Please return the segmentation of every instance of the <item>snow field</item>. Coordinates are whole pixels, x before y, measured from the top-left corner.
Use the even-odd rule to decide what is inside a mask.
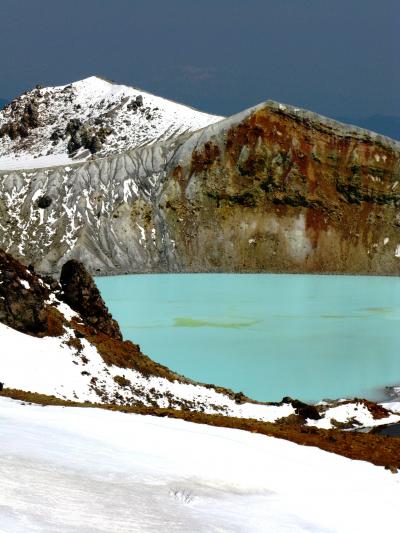
[[[45,407],[24,404],[0,397],[0,460],[3,489],[0,494],[0,530],[6,532],[47,531],[80,532],[265,532],[371,532],[391,530],[398,521],[397,510],[400,493],[399,476],[367,463],[351,460],[310,447],[304,447],[285,441],[237,430],[204,426],[178,420],[77,408]]]

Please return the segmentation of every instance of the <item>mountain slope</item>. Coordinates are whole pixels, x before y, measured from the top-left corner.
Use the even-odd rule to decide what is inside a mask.
[[[400,274],[400,220],[398,212],[400,201],[400,143],[354,126],[347,126],[306,111],[273,102],[267,102],[196,131],[119,154],[71,165],[41,169],[0,171],[0,246],[19,258],[32,263],[39,271],[58,273],[66,259],[74,258],[90,266],[92,273],[224,271],[333,272],[380,274]]]
[[[90,157],[102,157],[195,130],[203,127],[222,118],[200,112],[188,107],[150,94],[131,87],[116,84],[97,77],[92,77],[64,86],[43,88],[39,86],[35,89],[17,98],[0,113],[0,168],[24,168],[50,166],[56,164],[66,164],[73,160],[84,160]]]

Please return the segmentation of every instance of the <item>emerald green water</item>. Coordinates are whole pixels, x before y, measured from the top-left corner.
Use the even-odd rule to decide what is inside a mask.
[[[377,400],[384,399],[383,387],[400,384],[400,278],[381,277],[276,275],[176,274],[172,275],[135,275],[97,278],[96,282],[112,314],[119,322],[125,337],[141,345],[142,351],[157,361],[195,380],[227,386],[259,400],[274,401],[290,396],[310,401],[332,398],[360,396]]]

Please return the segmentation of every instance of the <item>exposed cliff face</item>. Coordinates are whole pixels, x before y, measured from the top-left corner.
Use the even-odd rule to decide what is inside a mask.
[[[0,171],[0,246],[45,272],[59,272],[63,261],[72,258],[83,261],[92,272],[100,274],[129,272],[168,271],[264,271],[399,274],[400,267],[400,144],[367,131],[345,126],[304,111],[269,102],[198,131],[121,154],[74,165],[24,171]]]
[[[322,272],[400,273],[400,145],[359,130],[351,132],[330,121],[319,120],[313,115],[277,105],[265,105],[257,108],[241,121],[232,124],[227,121],[224,130],[207,136],[208,131],[215,132],[215,126],[197,133],[179,150],[171,163],[169,177],[165,183],[159,204],[165,207],[167,225],[176,244],[176,254],[183,270]]]
[[[50,294],[50,287],[44,283],[30,270],[0,249],[0,322],[15,329],[24,333],[39,335],[45,335],[51,329],[49,324],[51,315],[45,303],[48,299]]]
[[[60,282],[62,289],[62,300],[66,303],[76,312],[84,316],[88,323],[99,331],[116,340],[122,340],[122,335],[118,323],[114,320],[106,307],[104,302],[92,278],[88,273],[82,264],[75,260],[71,260],[64,264],[61,271]]]

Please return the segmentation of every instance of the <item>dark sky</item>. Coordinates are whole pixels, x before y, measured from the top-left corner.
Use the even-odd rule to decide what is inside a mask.
[[[400,73],[399,54],[400,0],[106,0],[0,0],[0,31],[2,47],[0,58],[0,97],[10,98],[38,83],[45,85],[63,84],[96,74],[192,105],[203,110],[223,114],[231,114],[267,99],[273,99],[311,109],[327,115],[358,117],[376,114],[400,115]]]

